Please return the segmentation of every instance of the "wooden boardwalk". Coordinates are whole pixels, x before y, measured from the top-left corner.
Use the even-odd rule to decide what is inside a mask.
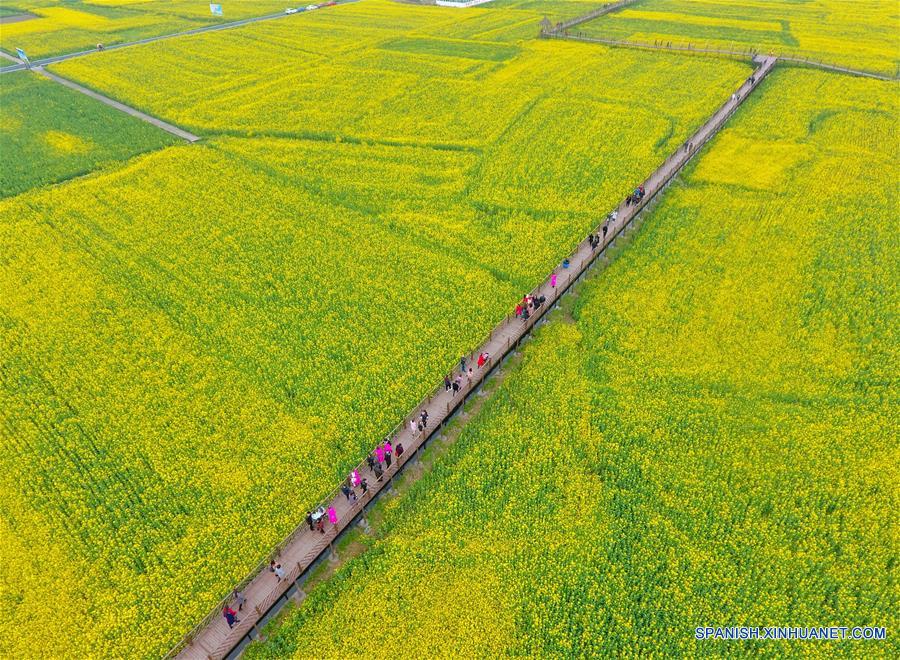
[[[407,461],[414,460],[418,449],[453,413],[469,393],[477,389],[485,377],[502,358],[516,348],[521,340],[592,263],[631,223],[635,217],[666,185],[690,159],[725,123],[730,116],[773,68],[776,62],[773,57],[756,58],[757,70],[703,125],[644,182],[645,196],[637,205],[619,205],[615,222],[609,222],[606,235],[598,247],[593,249],[586,237],[567,258],[568,268],[561,264],[531,293],[535,296],[546,296],[546,302],[526,321],[509,314],[467,358],[474,371],[472,378],[463,375],[462,389],[457,393],[447,392],[442,383],[396,427],[390,437],[394,448],[401,443],[405,450],[403,456],[395,460],[379,482],[364,462],[357,469],[370,485],[368,493],[355,502],[350,501],[338,490],[321,506],[334,508],[337,514],[337,524],[326,524],[325,533],[310,530],[304,522],[278,547],[272,556],[285,570],[287,578],[280,580],[267,569],[268,557],[240,586],[247,600],[238,616],[240,622],[230,630],[222,615],[222,607],[227,601],[220,602],[168,655],[186,659],[204,660],[225,658],[248,634],[253,633],[255,626],[342,532]],[[428,427],[424,433],[411,433],[409,420],[418,420],[422,410],[428,411]],[[480,353],[487,353],[490,357],[486,365],[479,369],[475,363]],[[297,510],[297,519],[304,519],[305,511]],[[602,236],[602,225],[594,232]]]
[[[619,40],[590,35],[580,32],[570,32],[564,28],[541,29],[541,38],[547,38],[596,43],[608,46],[644,50],[657,50],[695,54],[714,55],[744,59],[751,57],[761,56],[761,52],[751,46],[738,50],[695,45],[691,43],[683,44],[661,41],[650,43],[627,40]],[[838,73],[887,81],[897,81],[899,78],[873,72],[845,67],[810,58],[805,58],[784,54],[769,54],[776,60]]]

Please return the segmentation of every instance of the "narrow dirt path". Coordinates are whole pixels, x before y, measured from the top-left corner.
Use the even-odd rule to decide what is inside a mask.
[[[206,660],[223,658],[247,636],[257,636],[256,625],[321,554],[327,551],[338,535],[353,522],[377,493],[389,484],[391,479],[433,433],[439,430],[472,391],[477,389],[495,365],[518,346],[521,341],[598,257],[698,151],[723,125],[775,65],[775,57],[755,59],[759,67],[704,124],[643,183],[645,194],[637,204],[621,203],[617,209],[615,219],[607,222],[605,234],[600,225],[595,232],[603,238],[596,248],[586,238],[530,295],[545,297],[545,302],[525,321],[512,315],[507,316],[467,358],[473,374],[461,373],[462,387],[459,392],[447,391],[441,383],[389,434],[393,447],[402,444],[405,450],[385,471],[380,481],[364,461],[356,468],[369,484],[368,492],[355,501],[348,500],[338,489],[321,505],[326,509],[333,508],[337,517],[337,524],[327,524],[323,532],[313,531],[303,523],[270,555],[285,569],[286,577],[280,581],[267,568],[269,557],[239,585],[247,600],[233,629],[229,629],[222,615],[222,608],[229,600],[221,601],[168,655],[187,659]],[[422,410],[428,413],[428,425],[424,434],[412,430],[409,422],[419,420]],[[489,356],[483,368],[476,365],[481,353]],[[304,517],[304,511],[297,511],[298,520]]]
[[[42,67],[35,67],[34,71],[62,85],[92,98],[129,115],[151,124],[167,132],[191,143],[198,141],[200,137],[169,123],[140,111],[62,77],[47,71]]]

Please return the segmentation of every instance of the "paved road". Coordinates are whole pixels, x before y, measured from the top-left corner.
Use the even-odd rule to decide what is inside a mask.
[[[287,572],[286,579],[279,581],[265,566],[267,560],[240,586],[247,599],[235,629],[229,629],[221,613],[223,602],[216,605],[208,616],[170,654],[186,660],[223,659],[254,627],[257,623],[331,543],[406,461],[415,459],[414,454],[427,438],[410,430],[409,421],[418,419],[422,410],[428,411],[428,433],[432,433],[451,415],[467,394],[477,389],[490,369],[508,354],[589,266],[626,228],[630,222],[724,124],[731,115],[775,65],[775,58],[757,58],[758,68],[753,77],[742,84],[731,98],[722,105],[690,139],[664,162],[644,183],[646,194],[639,206],[620,204],[616,221],[611,223],[600,247],[593,249],[585,238],[568,257],[569,268],[557,267],[532,294],[545,296],[547,300],[526,323],[512,315],[503,320],[468,358],[475,371],[473,378],[464,377],[462,390],[454,395],[440,385],[399,424],[391,434],[393,445],[403,444],[404,455],[387,469],[382,482],[378,482],[373,472],[363,462],[357,469],[370,485],[368,493],[355,502],[349,501],[338,491],[324,503],[324,507],[334,507],[338,521],[336,525],[326,524],[325,534],[309,530],[304,523],[278,548],[274,556]],[[481,352],[492,356],[484,368],[478,369],[474,361]],[[304,511],[297,510],[297,519],[304,518]],[[599,226],[595,233],[602,234]]]
[[[41,67],[33,69],[38,73],[58,83],[99,101],[120,111],[149,123],[169,133],[192,143],[201,139],[200,137],[155,117],[149,115],[117,101],[50,72]]]
[[[172,38],[192,35],[234,28],[258,22],[300,15],[306,12],[289,15],[284,12],[249,18],[231,22],[215,24],[180,32],[156,36],[124,43],[110,45],[105,47],[104,51],[115,50]],[[30,61],[32,67],[43,66],[99,52],[93,48],[88,50],[80,51],[58,56],[34,60]],[[0,68],[0,74],[23,70],[28,67],[22,62],[16,65]],[[337,4],[345,4],[362,1],[360,0],[337,0]],[[317,11],[330,8],[325,7]]]

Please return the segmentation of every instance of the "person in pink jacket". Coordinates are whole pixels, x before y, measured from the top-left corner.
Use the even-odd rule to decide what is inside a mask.
[[[330,524],[336,525],[338,520],[336,512],[333,506],[328,508],[327,514]]]
[[[555,273],[551,275],[550,282],[551,287],[555,288],[557,283],[557,276]]]

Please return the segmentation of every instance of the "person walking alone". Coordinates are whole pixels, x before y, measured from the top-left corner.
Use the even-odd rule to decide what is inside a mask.
[[[246,597],[242,592],[235,588],[232,593],[233,598],[238,607],[238,611],[241,611],[243,606],[246,601]]]

